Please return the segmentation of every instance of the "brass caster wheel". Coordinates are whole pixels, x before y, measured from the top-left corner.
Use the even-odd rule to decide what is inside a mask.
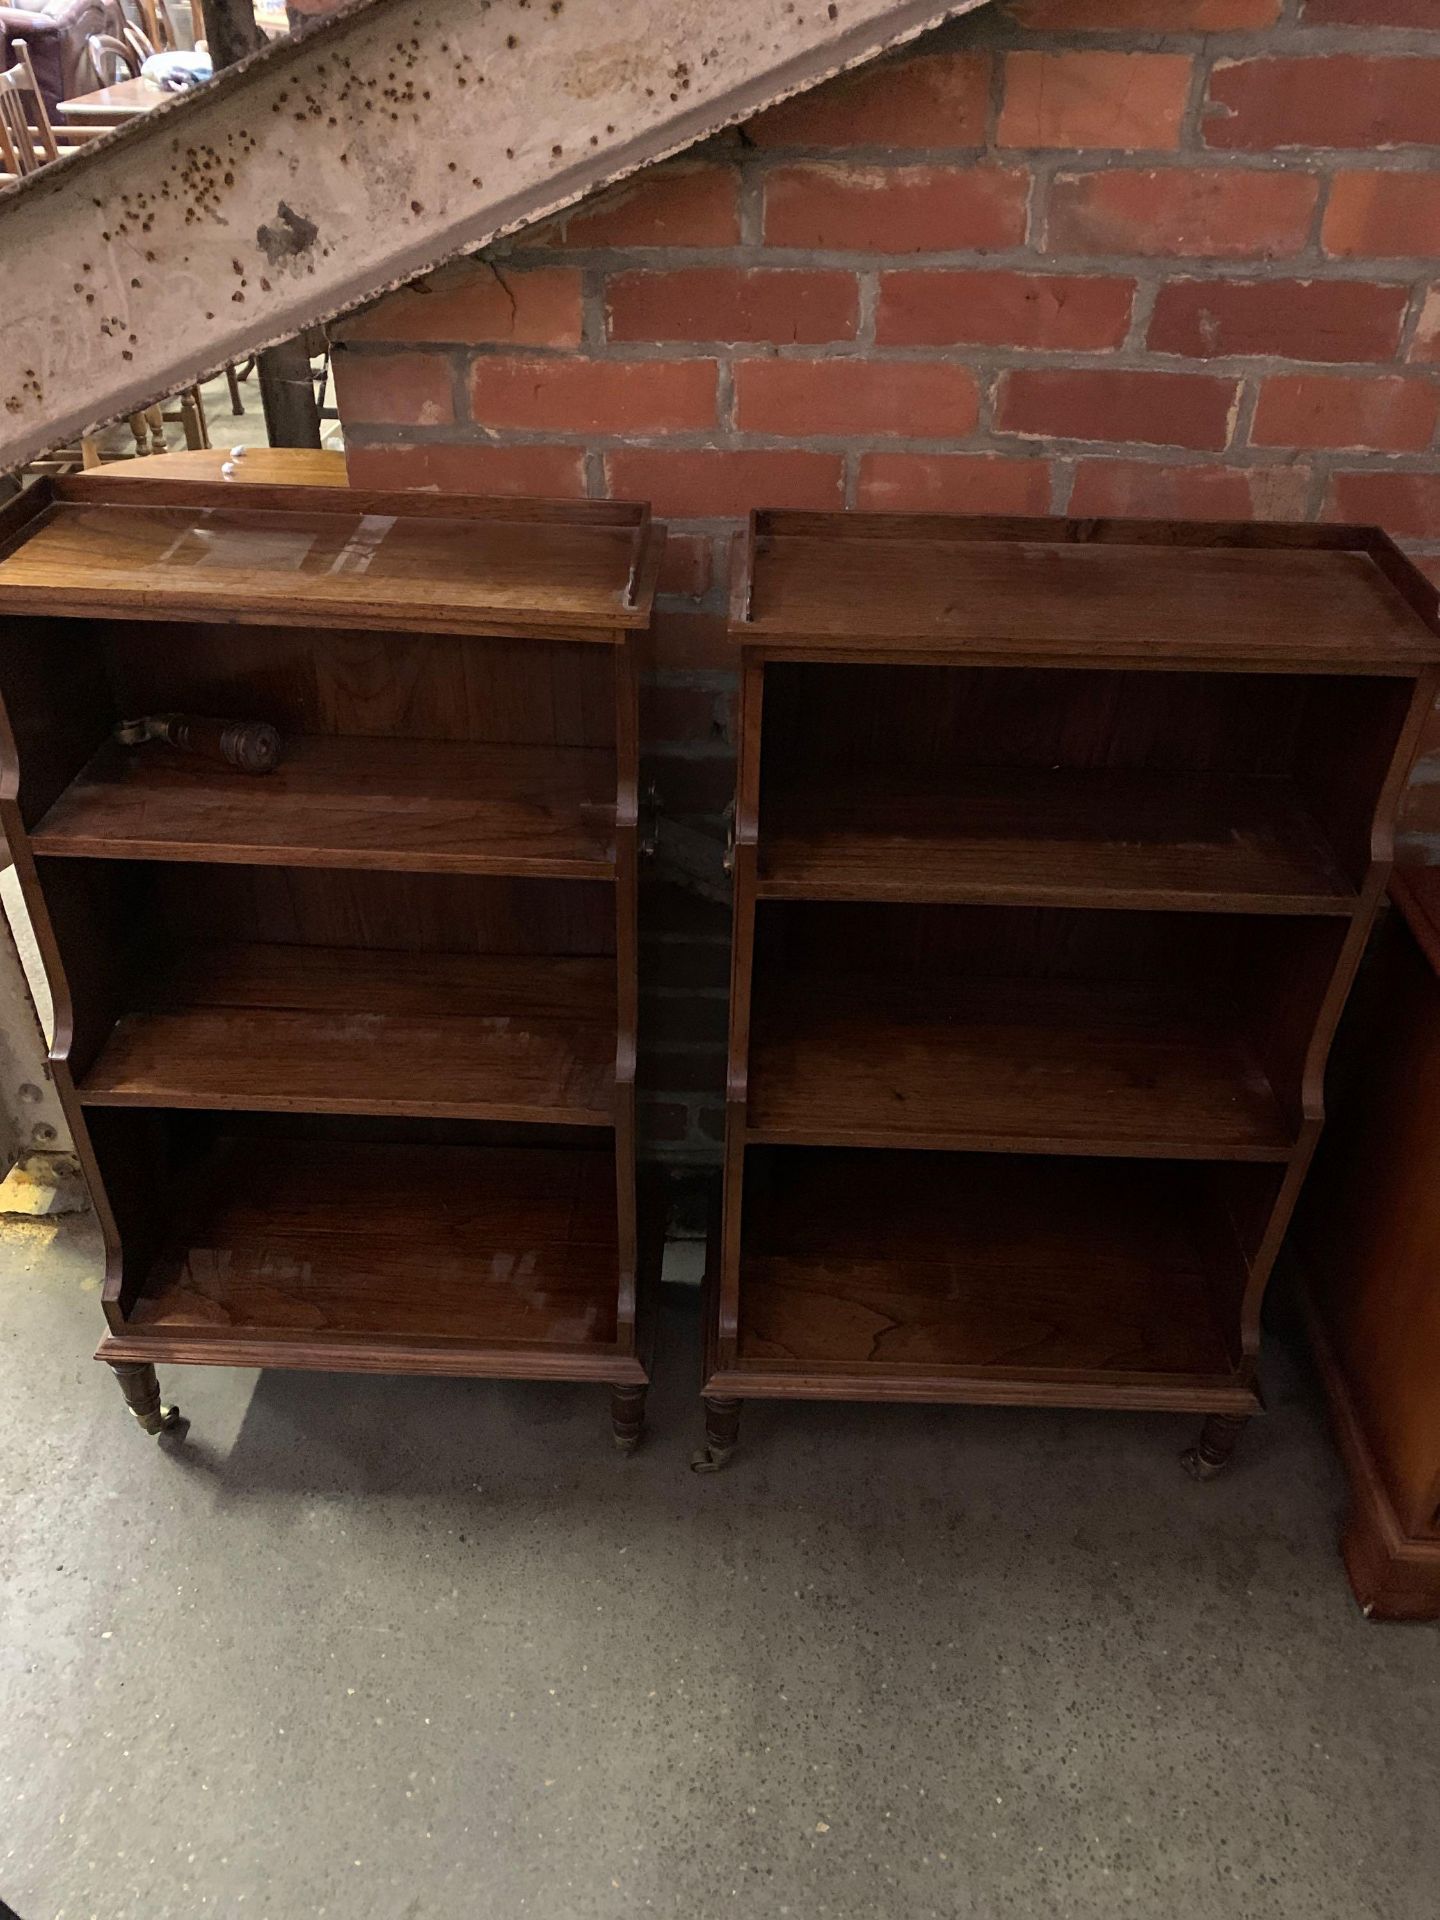
[[[155,1412],[148,1414],[135,1413],[135,1417],[145,1432],[155,1437],[170,1433],[184,1433],[188,1428],[188,1423],[184,1419],[177,1405],[162,1405]]]
[[[690,1464],[692,1471],[698,1473],[715,1473],[721,1471],[733,1456],[736,1449],[732,1447],[719,1448],[711,1446],[707,1446],[693,1455]]]
[[[617,1433],[613,1435],[613,1444],[616,1451],[623,1455],[633,1454],[639,1446],[641,1435],[637,1433],[629,1436]]]
[[[1214,1480],[1225,1472],[1230,1463],[1226,1460],[1217,1460],[1207,1457],[1197,1445],[1183,1451],[1179,1457],[1182,1470],[1195,1481],[1203,1483]]]

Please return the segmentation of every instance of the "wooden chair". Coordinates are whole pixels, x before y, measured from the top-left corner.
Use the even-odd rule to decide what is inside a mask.
[[[12,44],[17,63],[0,75],[0,156],[6,172],[13,176],[29,175],[60,155],[25,41],[16,39]]]
[[[60,157],[61,152],[112,130],[108,125],[88,125],[84,127],[53,127],[37,82],[27,45],[18,38],[11,43],[17,62],[7,71],[0,73],[0,183],[32,173]]]
[[[129,44],[128,35],[135,29],[127,29],[126,40],[104,32],[93,33],[87,37],[87,49],[101,86],[110,86],[122,81],[138,77],[144,57],[137,58],[133,45]]]

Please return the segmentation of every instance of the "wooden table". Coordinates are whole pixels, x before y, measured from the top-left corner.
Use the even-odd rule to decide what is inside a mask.
[[[209,482],[341,486],[348,484],[344,452],[310,448],[247,448],[241,458],[235,461],[226,447],[213,448],[179,451],[105,465],[106,477],[152,483],[181,482],[189,484]],[[225,476],[221,469],[228,463],[233,464],[234,472]]]
[[[111,124],[142,116],[168,101],[181,96],[136,77],[58,103],[58,114],[69,124],[92,122]]]

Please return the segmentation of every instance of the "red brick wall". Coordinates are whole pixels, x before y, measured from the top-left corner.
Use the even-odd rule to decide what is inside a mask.
[[[724,548],[735,517],[751,505],[1376,519],[1412,546],[1440,581],[1440,0],[1012,0],[942,30],[900,57],[831,84],[478,259],[380,302],[340,330],[335,374],[354,478],[370,483],[649,498],[673,529],[643,718],[675,862],[714,867],[715,815],[731,794],[731,685],[722,630]],[[726,976],[724,915],[671,887],[652,905],[646,1075],[650,1136],[678,1154],[714,1150]],[[1440,859],[1440,733],[1409,803],[1408,856]]]

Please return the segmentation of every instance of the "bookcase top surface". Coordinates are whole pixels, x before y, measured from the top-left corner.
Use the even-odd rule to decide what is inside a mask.
[[[370,625],[450,632],[581,630],[574,637],[609,639],[648,623],[659,544],[646,508],[622,503],[558,503],[313,487],[201,485],[163,482],[124,486],[100,476],[55,482],[10,543],[0,528],[0,611],[290,622],[309,625]]]
[[[973,520],[935,516],[757,512],[738,556],[732,601],[732,634],[743,643],[785,655],[952,651],[980,664],[1101,664],[1364,671],[1415,671],[1440,659],[1437,591],[1380,533],[1359,528],[1033,520]]]

